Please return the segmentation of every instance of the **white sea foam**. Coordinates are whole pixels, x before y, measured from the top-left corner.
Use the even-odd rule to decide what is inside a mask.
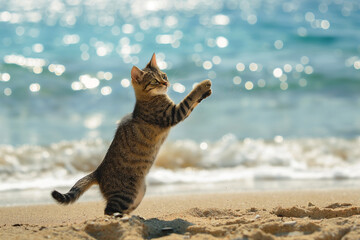
[[[315,180],[360,179],[360,138],[350,140],[337,138],[315,139],[296,139],[267,141],[260,139],[250,139],[238,140],[234,135],[230,134],[215,142],[200,143],[192,140],[181,140],[165,143],[158,156],[157,160],[148,177],[148,183],[153,184],[198,183],[213,183],[244,180]],[[43,188],[51,188],[57,186],[72,186],[75,181],[86,173],[94,170],[101,161],[108,147],[109,142],[100,140],[89,140],[61,142],[47,146],[24,146],[16,147],[4,145],[0,146],[0,191],[16,189]]]

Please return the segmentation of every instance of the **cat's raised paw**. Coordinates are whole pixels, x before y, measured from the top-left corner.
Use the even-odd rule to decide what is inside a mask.
[[[208,91],[204,93],[198,101],[199,103],[204,99],[210,96],[212,92],[210,88]]]
[[[202,95],[202,99],[209,97],[212,93],[212,90],[211,89],[209,90]]]
[[[212,84],[211,80],[207,79],[208,80],[202,80],[204,81],[200,82],[201,85],[205,87],[210,88]]]
[[[209,91],[211,87],[211,81],[209,80],[205,80],[201,82],[196,86],[196,91],[200,93],[200,97],[202,97],[202,95]]]

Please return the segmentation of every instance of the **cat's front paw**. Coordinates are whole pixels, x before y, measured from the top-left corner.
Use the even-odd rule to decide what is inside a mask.
[[[211,84],[212,84],[210,80],[205,80],[201,82],[200,82],[197,87],[199,92],[200,96],[198,100],[198,102],[200,102],[204,99],[211,95],[212,91],[211,90]]]

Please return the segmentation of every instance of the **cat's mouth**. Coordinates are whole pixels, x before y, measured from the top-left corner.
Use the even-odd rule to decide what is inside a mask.
[[[160,83],[166,87],[169,87],[170,85],[170,83],[168,82],[162,82]]]

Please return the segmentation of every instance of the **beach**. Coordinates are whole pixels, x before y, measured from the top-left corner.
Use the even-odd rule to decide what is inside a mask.
[[[166,239],[360,239],[360,189],[339,190],[267,191],[230,193],[194,194],[156,196],[146,197],[138,208],[130,215],[126,215],[122,218],[116,218],[103,215],[104,202],[82,202],[67,206],[62,206],[54,204],[7,207],[0,208],[0,239],[144,239],[151,239],[155,238]]]

